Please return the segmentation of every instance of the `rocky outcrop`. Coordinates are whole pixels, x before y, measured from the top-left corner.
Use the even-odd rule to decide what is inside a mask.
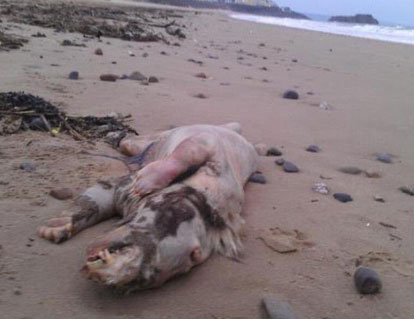
[[[374,18],[371,14],[356,14],[358,15],[350,16],[334,16],[329,19],[330,22],[340,22],[349,23],[366,24],[377,25],[379,24],[378,20]]]
[[[253,5],[238,3],[236,3],[236,0],[220,0],[214,1],[192,0],[145,0],[152,3],[173,5],[174,6],[180,6],[196,8],[217,9],[231,10],[231,11],[251,14],[267,16],[282,17],[286,17],[300,19],[309,19],[308,17],[300,13],[294,11],[289,8],[281,8],[274,4],[270,5]]]

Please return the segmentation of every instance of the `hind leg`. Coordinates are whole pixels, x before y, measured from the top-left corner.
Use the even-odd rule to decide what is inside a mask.
[[[114,207],[114,187],[111,183],[103,182],[89,188],[80,196],[76,199],[74,207],[69,211],[64,211],[60,217],[50,219],[43,225],[39,227],[37,232],[40,237],[58,243],[62,242],[72,237],[77,233],[104,220],[108,219],[116,214]]]
[[[142,136],[128,136],[121,140],[120,144],[119,145],[119,151],[123,154],[129,156],[135,156],[140,154],[145,151],[148,147],[158,139],[161,133],[157,134]]]

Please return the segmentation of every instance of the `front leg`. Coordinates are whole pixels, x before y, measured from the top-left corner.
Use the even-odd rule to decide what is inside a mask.
[[[191,168],[203,165],[207,160],[213,156],[214,150],[213,136],[207,133],[203,133],[186,139],[177,146],[177,147],[170,155],[163,159],[152,162],[136,173],[134,180],[134,185],[131,191],[141,196],[154,192],[167,186],[178,177],[186,172]]]
[[[39,227],[37,232],[38,236],[56,243],[60,243],[72,237],[77,233],[84,229],[96,224],[115,215],[115,211],[113,202],[114,194],[114,186],[110,183],[105,182],[94,186],[87,189],[82,195],[78,197],[72,210],[63,212],[60,217],[50,219],[43,225]]]

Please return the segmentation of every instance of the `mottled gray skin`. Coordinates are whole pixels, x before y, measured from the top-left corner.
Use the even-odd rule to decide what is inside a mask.
[[[87,190],[76,200],[74,209],[60,217],[52,219],[38,229],[39,236],[57,243],[64,241],[84,229],[116,215],[122,218],[116,229],[93,241],[87,249],[86,263],[82,271],[89,278],[109,286],[119,287],[128,291],[156,287],[173,277],[187,272],[193,267],[203,262],[214,252],[237,259],[242,250],[240,232],[244,222],[241,214],[244,197],[243,186],[257,167],[257,154],[253,146],[240,135],[240,125],[235,122],[221,126],[199,125],[180,127],[150,136],[127,138],[120,142],[120,151],[131,156],[143,155],[141,159],[142,168],[135,173],[108,181],[102,181]]]

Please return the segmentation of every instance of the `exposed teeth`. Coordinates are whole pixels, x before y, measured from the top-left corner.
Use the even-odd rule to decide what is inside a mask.
[[[97,260],[89,262],[87,262],[87,266],[91,269],[98,268],[102,266],[104,262],[102,261],[104,260],[98,259]]]

